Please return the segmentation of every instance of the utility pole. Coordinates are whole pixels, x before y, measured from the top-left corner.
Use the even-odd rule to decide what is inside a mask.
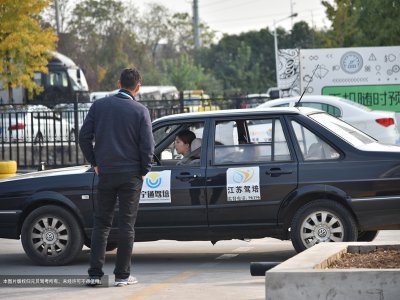
[[[291,29],[293,29],[293,17],[294,13],[293,11],[293,7],[295,3],[293,3],[293,0],[290,0],[290,8],[292,17],[291,18]]]
[[[198,4],[198,0],[193,0],[193,21],[194,33],[194,37],[195,49],[199,49],[201,45],[200,39],[199,24],[199,19]]]
[[[56,22],[57,36],[61,35],[60,34],[60,26],[59,13],[59,9],[58,0],[54,0],[55,4],[55,14]]]

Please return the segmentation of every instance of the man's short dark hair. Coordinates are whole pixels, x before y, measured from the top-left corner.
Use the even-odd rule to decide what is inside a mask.
[[[176,138],[177,137],[181,140],[186,144],[187,144],[191,145],[192,141],[196,138],[196,136],[192,131],[188,130],[182,130],[176,134]]]
[[[121,87],[127,89],[131,90],[135,89],[138,83],[141,83],[142,78],[139,72],[136,68],[125,68],[121,73],[120,77],[120,81]]]

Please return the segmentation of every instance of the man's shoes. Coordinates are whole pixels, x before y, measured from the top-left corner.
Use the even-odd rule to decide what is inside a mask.
[[[138,279],[137,281],[136,277],[130,276],[127,278],[123,279],[119,278],[115,278],[115,281],[114,286],[119,287],[125,286],[128,285],[132,285],[138,283]]]
[[[101,286],[102,285],[101,278],[100,276],[89,276],[86,280],[86,286],[93,287],[97,286]]]

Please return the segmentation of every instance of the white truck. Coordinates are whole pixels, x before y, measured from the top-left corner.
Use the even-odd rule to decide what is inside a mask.
[[[7,88],[0,81],[0,104],[42,104],[53,108],[56,104],[63,103],[70,103],[78,100],[78,102],[89,102],[89,90],[87,82],[83,72],[70,58],[57,52],[51,52],[53,56],[49,61],[47,66],[48,70],[48,74],[42,73],[34,73],[34,80],[44,88],[44,91],[37,95],[33,95],[33,99],[29,99],[26,90],[22,87],[13,88],[13,99],[9,99],[9,93]]]

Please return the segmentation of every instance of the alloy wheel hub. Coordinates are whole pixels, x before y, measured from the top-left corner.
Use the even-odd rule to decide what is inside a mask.
[[[321,224],[321,225],[316,226],[315,232],[315,236],[321,241],[325,241],[325,240],[329,239],[330,235],[330,230],[328,226],[324,225]]]
[[[302,241],[306,248],[308,248],[316,244],[323,242],[339,242],[343,241],[344,233],[344,227],[342,223],[338,217],[330,212],[322,210],[313,212],[306,217],[302,223],[301,228],[300,237]]]
[[[56,231],[50,228],[46,228],[48,229],[45,229],[42,235],[42,240],[47,244],[55,244],[58,239],[58,235]]]

